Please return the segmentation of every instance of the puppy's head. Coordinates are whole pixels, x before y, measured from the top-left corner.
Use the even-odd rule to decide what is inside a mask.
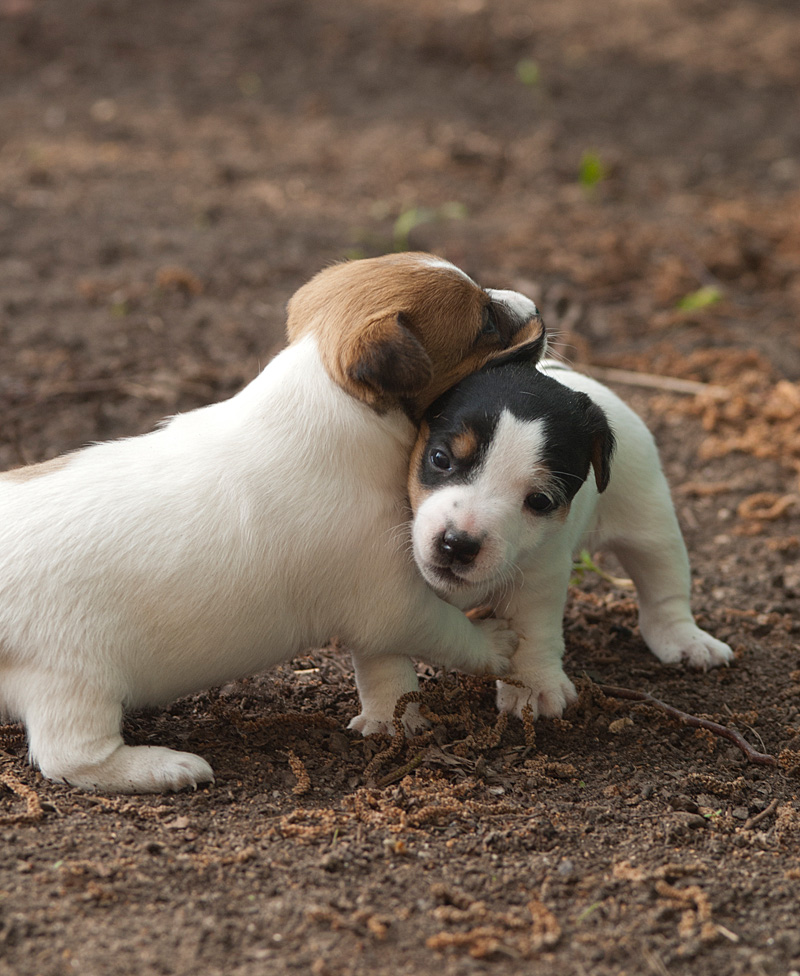
[[[538,549],[551,541],[557,546],[573,500],[593,468],[596,491],[603,492],[608,485],[615,438],[603,412],[587,395],[574,391],[527,364],[489,366],[467,378],[433,404],[425,416],[412,457],[408,489],[414,513],[413,555],[425,579],[442,594],[481,600],[516,580],[514,575],[531,563]]]
[[[547,348],[544,329],[535,304],[517,292],[484,290],[452,264],[427,253],[404,253],[337,264],[319,273],[296,292],[289,302],[287,330],[290,343],[310,333],[315,336],[322,360],[331,378],[350,394],[379,411],[401,407],[417,420],[430,403],[451,385],[488,362],[519,354],[536,361]]]

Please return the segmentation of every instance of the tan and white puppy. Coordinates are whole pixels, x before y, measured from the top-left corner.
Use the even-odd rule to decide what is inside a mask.
[[[501,621],[473,624],[426,587],[399,532],[406,520],[405,484],[414,423],[435,396],[484,362],[520,344],[543,349],[543,331],[533,304],[521,296],[486,292],[455,267],[429,255],[405,254],[341,264],[323,271],[298,291],[288,305],[289,344],[242,392],[223,402],[176,416],[150,434],[89,447],[53,461],[0,475],[0,712],[26,724],[30,758],[48,778],[85,788],[122,792],[156,792],[213,780],[210,764],[198,756],[160,747],[126,746],[119,732],[123,708],[156,704],[264,669],[337,635],[354,652],[359,688],[384,707],[384,663],[411,655],[476,673],[505,673],[517,636]],[[367,733],[375,724],[367,708],[353,724]]]
[[[637,588],[640,632],[651,651],[664,663],[682,662],[703,669],[730,662],[732,650],[696,626],[690,607],[690,574],[688,557],[653,438],[640,418],[605,386],[557,363],[507,362],[498,369],[488,365],[441,397],[426,414],[410,467],[410,496],[415,514],[412,534],[415,559],[423,575],[442,597],[464,608],[490,605],[520,633],[520,644],[512,663],[512,676],[526,687],[499,682],[498,706],[521,717],[524,706],[531,705],[534,715],[559,716],[576,693],[563,668],[563,615],[574,556],[583,548],[614,551]]]

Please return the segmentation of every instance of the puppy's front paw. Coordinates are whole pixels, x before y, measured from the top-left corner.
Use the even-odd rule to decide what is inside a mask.
[[[519,646],[519,636],[510,626],[507,621],[501,619],[490,618],[473,622],[475,626],[480,629],[487,639],[489,644],[487,656],[481,660],[476,661],[468,668],[463,668],[471,673],[478,675],[490,674],[500,676],[508,673],[511,666],[510,660]]]
[[[560,663],[555,666],[513,675],[524,687],[509,684],[501,681],[497,683],[497,707],[502,712],[508,712],[519,718],[523,718],[523,710],[529,705],[534,719],[541,717],[560,717],[566,707],[577,699],[577,693],[573,684],[564,672]]]
[[[675,625],[652,628],[644,635],[646,643],[654,655],[664,663],[673,664],[684,662],[693,667],[705,670],[723,665],[728,665],[733,658],[733,651],[728,645],[716,639],[692,623],[680,623]]]
[[[350,721],[348,728],[359,732],[365,737],[373,734],[394,735],[393,712],[390,718],[373,715],[362,712]],[[430,726],[429,721],[421,715],[418,703],[412,702],[406,706],[402,719],[402,724],[407,734],[411,736],[419,734]]]

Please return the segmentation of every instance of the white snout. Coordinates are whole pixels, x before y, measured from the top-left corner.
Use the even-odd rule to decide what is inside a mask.
[[[510,571],[514,556],[508,541],[508,537],[497,523],[497,513],[489,503],[471,498],[469,491],[460,486],[437,491],[424,501],[417,510],[412,529],[413,554],[418,567],[426,581],[439,592],[449,597],[458,593],[488,592],[494,589]],[[468,539],[471,543],[466,552],[457,546],[451,547],[446,544],[449,539]]]

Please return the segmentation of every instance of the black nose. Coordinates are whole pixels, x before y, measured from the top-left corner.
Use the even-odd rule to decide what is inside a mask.
[[[465,532],[447,528],[438,539],[438,551],[447,564],[457,563],[463,565],[467,565],[473,562],[481,549],[482,541]]]

